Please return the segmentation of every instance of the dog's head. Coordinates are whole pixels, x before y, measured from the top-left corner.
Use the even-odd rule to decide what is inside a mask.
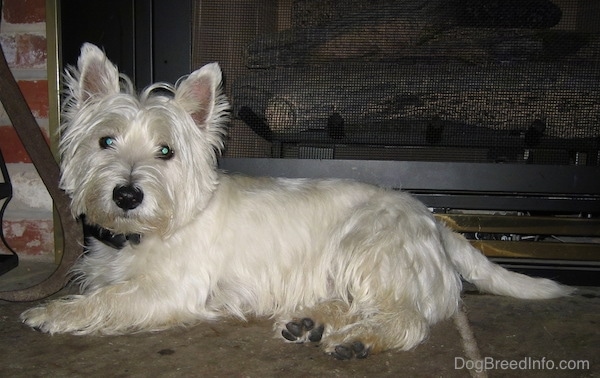
[[[229,105],[221,90],[221,71],[217,63],[207,65],[181,79],[175,86],[162,83],[151,85],[138,96],[134,92],[130,80],[119,72],[100,49],[90,44],[83,44],[77,67],[71,67],[66,73],[67,97],[63,110],[60,141],[61,166],[62,170],[61,187],[72,197],[71,210],[75,217],[85,213],[87,221],[118,233],[157,233],[167,236],[188,222],[204,209],[217,184],[216,158],[223,145]]]

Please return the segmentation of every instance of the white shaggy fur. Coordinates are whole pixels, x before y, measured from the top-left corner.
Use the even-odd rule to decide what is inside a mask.
[[[71,97],[65,107],[60,147],[62,158],[62,186],[72,198],[73,216],[86,215],[87,221],[119,234],[141,234],[141,243],[128,243],[119,251],[95,240],[73,270],[83,294],[66,297],[26,311],[21,317],[26,324],[48,333],[113,334],[160,329],[225,316],[273,316],[277,334],[293,342],[319,341],[325,351],[339,358],[364,357],[368,354],[390,348],[411,349],[426,337],[429,326],[456,313],[460,299],[461,276],[488,292],[522,298],[551,298],[568,294],[572,290],[548,280],[529,278],[494,265],[462,237],[436,222],[426,207],[408,194],[350,181],[261,178],[253,178],[223,174],[216,169],[216,156],[222,147],[228,104],[220,89],[221,73],[217,64],[206,65],[171,87],[165,84],[152,85],[138,97],[133,95],[131,86],[96,46],[85,44],[76,69],[72,69],[67,79]],[[136,207],[124,209],[115,200],[115,188],[129,184],[144,193]]]

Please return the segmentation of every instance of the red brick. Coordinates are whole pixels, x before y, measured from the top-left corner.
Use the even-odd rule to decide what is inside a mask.
[[[33,34],[20,34],[16,36],[16,59],[15,64],[16,68],[27,68],[44,67],[47,60],[47,45],[45,36]]]
[[[0,36],[0,42],[2,45],[5,56],[10,67],[19,69],[28,68],[45,68],[47,60],[47,45],[45,36],[36,34],[24,33],[20,34],[9,34]]]
[[[48,84],[47,80],[34,80],[30,81],[19,81],[18,84],[33,114],[37,118],[48,118],[49,105],[48,90]]]
[[[46,79],[37,81],[19,81],[18,84],[34,116],[39,119],[43,119],[48,117],[48,87]],[[9,125],[0,125],[0,149],[7,163],[30,163],[30,159],[13,127]],[[49,139],[48,135],[44,131],[44,136],[49,145]]]
[[[31,161],[21,142],[12,126],[0,126],[0,149],[4,158],[6,163],[31,163]]]
[[[45,0],[4,0],[3,8],[4,20],[9,23],[18,24],[23,24],[45,22],[46,13],[45,10]]]
[[[12,126],[0,126],[0,149],[6,163],[31,163],[31,160],[20,139]],[[49,137],[42,128],[42,131],[48,145],[50,145],[49,141]]]
[[[2,34],[0,37],[0,43],[7,62],[10,67],[13,67],[15,64],[17,52],[17,46],[15,36],[10,34]]]
[[[53,221],[45,219],[35,219],[31,220],[19,220],[11,221],[3,220],[2,225],[5,236],[9,245],[14,251],[20,255],[46,255],[54,253],[54,244]],[[4,246],[0,241],[0,249],[5,250]]]

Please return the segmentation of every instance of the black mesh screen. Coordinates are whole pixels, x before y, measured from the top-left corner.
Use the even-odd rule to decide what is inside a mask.
[[[193,65],[197,67],[210,61],[220,61],[226,77],[226,89],[233,103],[233,119],[227,157],[257,157],[450,161],[600,165],[600,1],[492,0],[385,1],[381,0],[277,0],[246,2],[213,0],[199,2],[195,10]]]

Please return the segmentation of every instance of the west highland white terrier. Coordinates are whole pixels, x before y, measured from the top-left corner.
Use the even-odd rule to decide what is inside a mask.
[[[290,343],[319,342],[324,352],[341,359],[359,358],[391,348],[409,350],[426,338],[430,325],[454,315],[460,303],[461,276],[486,292],[520,298],[537,299],[568,295],[572,289],[554,282],[510,272],[492,263],[461,236],[437,222],[428,209],[409,194],[346,180],[320,179],[253,178],[226,174],[217,170],[217,156],[223,146],[229,105],[221,90],[221,72],[218,64],[208,64],[173,85],[155,84],[135,96],[130,80],[123,76],[98,47],[85,43],[76,67],[67,72],[67,85],[70,95],[64,110],[60,146],[62,170],[61,186],[72,197],[72,213],[121,241],[115,244],[94,240],[73,270],[74,281],[81,286],[81,294],[54,300],[21,314],[25,324],[47,333],[112,334],[159,330],[222,317],[273,317],[277,336]]]

